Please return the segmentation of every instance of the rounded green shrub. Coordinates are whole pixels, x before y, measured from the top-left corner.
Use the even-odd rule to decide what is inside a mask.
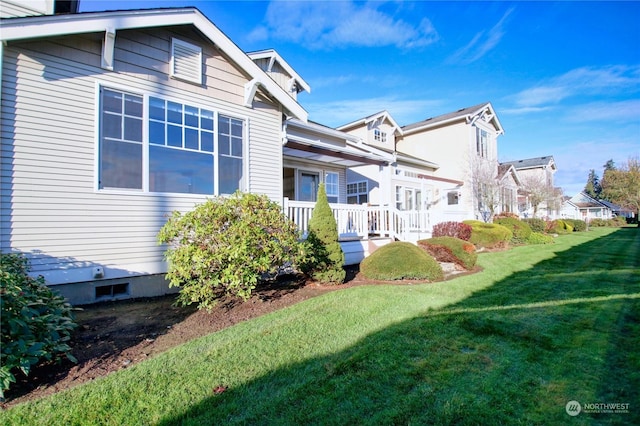
[[[608,220],[608,224],[607,226],[617,227],[621,227],[626,226],[627,223],[625,218],[620,216],[617,216],[613,218]]]
[[[71,354],[71,349],[68,343],[75,325],[71,305],[62,297],[47,287],[43,277],[34,278],[28,275],[29,267],[28,259],[20,254],[0,254],[0,336],[1,340],[0,359],[0,397],[4,397],[4,393],[15,380],[15,374],[21,371],[25,376],[29,375],[32,366],[42,362],[56,360],[65,355],[70,361],[77,362]]]
[[[440,262],[456,263],[468,270],[472,269],[476,265],[477,257],[476,249],[473,244],[458,238],[453,237],[443,236],[418,241],[418,246],[424,249],[433,257]]]
[[[606,220],[598,218],[594,218],[589,221],[589,226],[594,227],[605,227],[607,224]]]
[[[551,244],[555,243],[555,242],[552,236],[545,234],[537,232],[532,232],[527,239],[526,243],[529,244],[535,245],[536,244]]]
[[[517,244],[523,244],[527,242],[527,238],[531,235],[532,231],[531,227],[527,223],[515,218],[509,217],[502,217],[500,218],[495,218],[493,223],[501,225],[507,227],[512,233],[511,242]]]
[[[472,233],[470,241],[472,243],[477,247],[490,248],[505,248],[512,237],[512,232],[504,226],[497,224],[489,223],[473,220],[468,220],[463,222],[472,226]]]
[[[547,223],[547,227],[546,232],[553,234],[565,234],[573,232],[573,227],[568,221],[557,219]]]
[[[345,259],[341,246],[338,240],[337,224],[327,198],[324,184],[320,184],[316,203],[309,224],[309,231],[305,245],[311,257],[312,262],[307,264],[304,269],[316,281],[327,284],[340,284],[344,282],[346,276],[346,272],[343,267]]]
[[[544,233],[546,229],[546,223],[543,219],[535,218],[527,218],[522,220],[529,225],[533,232],[535,232]]]
[[[361,262],[360,269],[361,273],[368,279],[381,280],[423,279],[433,281],[443,279],[444,275],[440,264],[424,250],[413,244],[406,242],[393,242],[379,248]]]
[[[220,298],[229,295],[247,300],[261,279],[276,275],[285,266],[295,265],[300,255],[299,235],[295,224],[284,216],[280,206],[263,195],[236,192],[233,196],[210,199],[185,214],[175,211],[158,233],[158,242],[170,244],[165,253],[169,266],[167,277],[171,286],[181,287],[177,302],[186,305],[198,302],[198,308],[212,309]]]

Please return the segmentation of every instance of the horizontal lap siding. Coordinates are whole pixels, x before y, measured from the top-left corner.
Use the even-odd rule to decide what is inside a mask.
[[[115,73],[99,68],[102,35],[96,34],[6,46],[3,61],[0,184],[0,248],[4,251],[22,251],[30,255],[34,272],[70,270],[68,282],[74,281],[73,269],[99,265],[105,266],[106,278],[118,278],[108,271],[117,271],[122,276],[157,272],[163,269],[163,248],[156,243],[157,232],[173,210],[187,211],[207,199],[203,196],[171,195],[95,191],[96,105],[96,84],[100,83],[142,94],[153,94],[244,118],[249,122],[248,166],[251,170],[248,186],[253,192],[265,193],[278,201],[281,196],[281,173],[280,113],[275,106],[262,103],[251,109],[243,107],[243,86],[249,79],[228,62],[226,57],[211,45],[205,45],[198,35],[187,29],[178,28],[181,39],[204,47],[206,87],[171,79],[168,75],[169,49],[172,33],[165,31],[123,31],[116,34]]]

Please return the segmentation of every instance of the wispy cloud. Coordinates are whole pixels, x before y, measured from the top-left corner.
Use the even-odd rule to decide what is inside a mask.
[[[587,122],[591,123],[595,121],[620,122],[632,122],[639,123],[640,111],[640,100],[635,99],[633,100],[628,100],[608,102],[593,102],[570,108],[569,112],[568,121],[575,122]]]
[[[473,63],[483,57],[489,52],[496,47],[505,34],[505,27],[509,17],[515,8],[509,8],[495,26],[488,31],[482,31],[477,33],[468,44],[455,52],[449,57],[447,62],[452,63],[466,65]]]
[[[439,100],[416,99],[412,100],[408,100],[398,99],[394,97],[377,97],[377,98],[345,100],[326,103],[312,103],[304,105],[310,114],[311,119],[334,127],[339,126],[387,109],[399,125],[405,125],[427,118],[429,111],[442,106],[443,101]]]
[[[556,77],[543,82],[536,86],[524,90],[513,96],[513,101],[518,108],[542,107],[557,104],[566,99],[575,96],[596,95],[626,92],[636,92],[640,90],[640,66],[620,66],[597,67],[583,67],[575,69]]]
[[[342,48],[350,46],[376,47],[381,46],[394,46],[403,49],[424,47],[437,41],[439,36],[429,19],[423,18],[418,25],[411,24],[401,19],[396,19],[391,15],[378,9],[381,3],[367,3],[316,1],[310,2],[272,1],[268,7],[264,22],[249,34],[249,38],[255,41],[273,38],[301,44],[310,49],[321,49]]]

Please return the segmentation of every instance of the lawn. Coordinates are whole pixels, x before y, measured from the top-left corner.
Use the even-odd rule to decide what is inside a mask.
[[[133,367],[51,397],[17,406],[0,414],[0,424],[86,425],[105,424],[111,425],[314,424],[529,424],[640,424],[640,233],[638,228],[600,229],[558,237],[554,245],[517,247],[507,251],[481,254],[478,261],[485,271],[445,282],[396,286],[361,286],[333,292],[195,340]],[[584,413],[589,404],[629,404],[628,413]],[[584,411],[573,418],[564,409],[572,399],[581,403]]]

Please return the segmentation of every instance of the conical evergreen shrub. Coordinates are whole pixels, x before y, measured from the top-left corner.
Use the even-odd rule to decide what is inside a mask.
[[[313,266],[309,268],[308,274],[317,281],[330,284],[340,284],[344,282],[346,273],[343,267],[345,257],[339,242],[338,237],[337,224],[328,202],[325,189],[324,184],[319,185],[317,200],[309,224],[309,231],[307,239],[307,243],[314,259]]]

